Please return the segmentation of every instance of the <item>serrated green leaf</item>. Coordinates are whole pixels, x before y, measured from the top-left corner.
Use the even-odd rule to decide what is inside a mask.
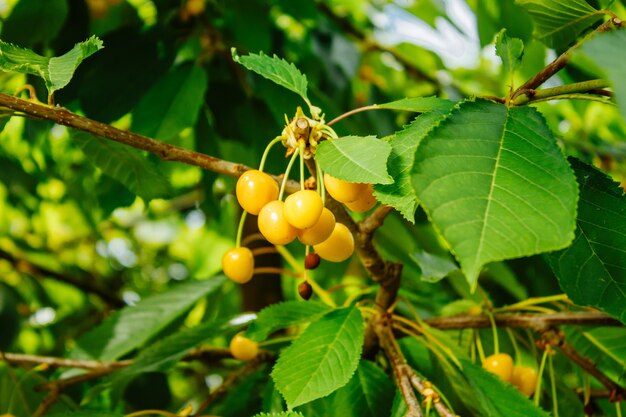
[[[550,47],[558,49],[565,47],[573,41],[584,30],[601,18],[603,12],[595,9],[586,0],[516,0],[516,3],[526,9],[530,14],[535,24],[535,36]]]
[[[550,416],[546,412],[539,408],[534,406],[531,401],[510,384],[504,382],[496,376],[488,372],[482,368],[465,359],[460,359],[463,369],[464,375],[470,384],[475,394],[474,398],[483,410],[481,415],[489,417],[546,417]]]
[[[205,341],[228,332],[235,331],[244,326],[250,320],[238,320],[222,319],[203,323],[190,329],[186,329],[168,336],[158,341],[152,345],[142,350],[134,360],[132,365],[119,371],[113,376],[112,383],[128,379],[134,376],[142,373],[159,371],[164,372],[171,368],[191,350]]]
[[[122,184],[130,191],[147,201],[152,199],[165,197],[170,194],[170,186],[168,181],[156,167],[142,152],[128,146],[94,136],[84,132],[72,131],[72,137],[90,162],[102,170],[104,174],[109,176]]]
[[[626,83],[624,83],[624,74],[626,74],[626,52],[624,46],[626,43],[626,30],[621,29],[606,33],[597,34],[594,38],[583,44],[581,49],[583,53],[593,60],[598,66],[605,73],[607,78],[612,85],[616,100],[621,112],[623,120],[626,122]]]
[[[117,359],[142,345],[187,311],[201,298],[214,291],[224,283],[226,277],[220,276],[206,280],[191,282],[179,285],[164,293],[151,296],[143,300],[136,305],[119,310],[106,319],[102,324],[83,335],[76,341],[76,347],[72,352],[71,357],[96,359],[105,361]]]
[[[256,319],[249,327],[246,332],[246,337],[256,341],[263,341],[270,335],[277,330],[286,328],[290,326],[310,322],[316,320],[322,315],[329,311],[330,307],[323,303],[315,301],[299,302],[301,301],[288,301],[280,303],[274,304],[261,310]]]
[[[345,417],[376,417],[389,415],[391,408],[395,388],[386,373],[372,362],[366,360],[362,360],[353,376],[350,380],[347,385],[336,391],[333,397],[331,407],[334,411],[335,415]]]
[[[350,182],[380,184],[390,184],[394,182],[392,177],[387,172],[387,160],[391,152],[391,147],[389,143],[377,139],[373,136],[362,137],[354,136],[341,137],[343,138],[322,141],[317,148],[315,158],[324,172],[326,172],[332,176]]]
[[[133,116],[131,130],[137,133],[163,141],[170,142],[180,134],[183,129],[194,126],[203,102],[208,83],[207,73],[198,65],[185,65],[177,67],[160,79],[145,95],[133,111]]]
[[[423,141],[417,150],[412,179],[419,200],[436,228],[452,249],[471,287],[475,287],[480,269],[489,262],[526,256],[562,248],[568,245],[573,238],[577,197],[577,186],[571,169],[567,164],[542,116],[535,109],[528,107],[507,108],[503,105],[483,100],[464,102]]]
[[[429,282],[436,282],[442,279],[452,272],[458,269],[457,265],[449,259],[423,251],[410,254],[422,271],[422,280]]]
[[[446,117],[448,111],[433,111],[421,115],[401,131],[396,133],[389,142],[392,149],[387,162],[388,173],[394,178],[394,184],[377,184],[374,188],[375,197],[382,203],[393,207],[402,214],[404,218],[414,224],[414,216],[417,205],[417,199],[411,181],[411,169],[414,162],[415,152],[421,141],[426,135]]]
[[[420,113],[438,110],[443,111],[450,111],[454,103],[448,100],[435,97],[415,97],[413,98],[406,98],[386,103],[374,105],[374,107],[378,108],[402,111],[420,112]]]
[[[7,42],[13,43],[27,47],[33,47],[42,43],[47,43],[56,38],[68,16],[69,9],[67,0],[47,0],[42,2],[41,0],[20,0],[11,11],[11,13],[3,23],[1,38]]]
[[[496,49],[496,54],[502,59],[504,71],[510,75],[515,71],[521,62],[524,50],[524,45],[521,39],[509,37],[506,33],[506,29],[502,29],[498,34],[495,41]]]
[[[58,57],[54,57],[50,58],[41,56],[30,50],[0,41],[0,69],[4,71],[11,71],[20,73],[36,75],[43,78],[49,94],[66,86],[70,81],[76,69],[82,61],[104,47],[101,40],[94,35],[86,41],[77,44],[67,53]]]
[[[300,412],[290,411],[285,411],[287,412],[275,413],[260,413],[255,415],[254,417],[305,417]]]
[[[598,170],[575,159],[570,157],[580,188],[580,198],[578,206],[577,227],[574,240],[568,248],[559,252],[549,254],[547,258],[562,288],[575,303],[597,307],[626,323],[626,198],[621,188],[606,175]]]
[[[301,96],[306,103],[310,104],[307,94],[307,90],[308,82],[306,77],[297,69],[293,63],[289,63],[275,55],[272,57],[262,54],[250,54],[243,56],[237,55],[234,47],[232,51],[234,61],[239,63],[248,69],[292,91]]]
[[[359,310],[355,307],[334,310],[314,322],[287,348],[282,352],[272,372],[272,376],[277,388],[281,393],[290,409],[303,404],[325,396],[348,383],[358,366],[364,337],[363,321]]]

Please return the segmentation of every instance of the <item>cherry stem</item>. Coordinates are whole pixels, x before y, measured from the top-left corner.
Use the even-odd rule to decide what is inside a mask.
[[[490,322],[493,335],[494,351],[495,354],[499,354],[499,340],[497,331],[497,327],[492,313],[490,310],[485,310],[485,312],[488,317]]]
[[[485,356],[480,335],[480,331],[476,329],[475,333],[475,337],[476,345],[481,363],[485,361]]]
[[[549,354],[550,348],[548,345],[544,351],[538,373],[537,385],[535,391],[533,400],[535,406],[539,406],[540,395],[543,375],[544,369],[545,371],[546,360]]]
[[[300,278],[302,274],[281,268],[273,267],[260,267],[253,270],[255,275],[264,274],[282,274],[289,275],[296,278]]]
[[[316,177],[318,188],[318,192],[320,193],[324,206],[326,201],[325,197],[325,187],[324,183],[323,174],[320,166],[316,163]]]
[[[262,247],[254,249],[252,251],[253,256],[257,256],[261,255],[277,253],[277,252],[276,248],[272,246],[273,247]]]
[[[515,354],[516,362],[519,363],[521,359],[521,357],[518,344],[515,338],[515,334],[514,334],[512,329],[508,328],[506,330],[509,337],[511,341],[513,348]]]
[[[277,142],[282,141],[282,136],[277,136],[279,137],[274,138],[266,147],[262,156],[259,167],[259,171],[263,172],[266,160],[270,150]]]
[[[616,417],[622,417],[621,407],[621,403],[620,401],[616,401],[615,403],[616,409]]]
[[[326,124],[328,126],[330,126],[334,124],[343,119],[355,114],[366,111],[382,109],[384,109],[375,104],[374,105],[370,105],[354,109],[344,113],[340,115]]]
[[[305,145],[304,141],[300,141],[299,143],[300,159],[300,182],[301,190],[304,190],[305,188],[304,184],[305,180],[304,159],[304,155]]]
[[[285,171],[278,198],[279,201],[282,201],[287,181],[288,181],[289,174],[294,163],[299,153],[299,148],[296,148],[291,158]]]
[[[240,247],[242,238],[244,225],[247,214],[247,211],[244,210],[241,215],[238,227],[236,241],[236,247]]]
[[[551,393],[552,397],[553,413],[554,417],[559,417],[558,409],[557,396],[555,377],[553,365],[553,358],[551,354],[549,357],[549,372],[551,384]]]

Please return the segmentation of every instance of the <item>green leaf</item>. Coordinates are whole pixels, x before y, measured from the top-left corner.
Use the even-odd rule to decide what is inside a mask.
[[[580,198],[578,208],[577,228],[575,232],[575,239],[567,249],[547,255],[547,258],[562,288],[575,303],[597,307],[626,323],[626,198],[620,186],[600,171],[571,157],[570,161],[577,177],[580,188]]]
[[[82,411],[68,412],[64,412],[47,414],[48,417],[123,417],[123,414],[110,411],[83,410]]]
[[[142,373],[159,371],[163,372],[170,369],[191,350],[202,343],[210,339],[223,334],[228,331],[235,331],[245,325],[248,322],[244,319],[239,319],[231,320],[227,319],[215,320],[203,323],[192,328],[186,329],[168,336],[158,341],[152,345],[142,350],[130,366],[116,373],[113,378],[113,383],[122,380],[126,380],[134,376]]]
[[[624,75],[626,72],[626,52],[624,46],[626,43],[626,30],[616,30],[611,32],[598,34],[589,41],[584,44],[581,49],[583,53],[593,60],[601,70],[605,73],[607,78],[612,84],[615,97],[621,112],[623,120],[626,122],[626,83],[624,83]]]
[[[307,88],[308,82],[306,77],[297,69],[293,63],[289,63],[275,55],[272,57],[262,54],[249,54],[245,56],[240,56],[236,54],[236,49],[232,49],[233,60],[250,70],[292,91],[301,96],[308,105],[310,102],[307,96]]]
[[[28,49],[24,49],[8,43],[0,41],[0,69],[4,71],[11,71],[26,74],[31,74],[43,78],[49,95],[58,90],[66,86],[70,81],[76,69],[82,61],[104,47],[101,40],[94,35],[86,41],[76,44],[71,50],[62,56],[49,58],[39,55]]]
[[[277,330],[286,328],[290,326],[310,322],[316,320],[322,315],[329,311],[330,307],[323,303],[315,301],[299,302],[301,301],[285,301],[287,302],[277,303],[265,308],[258,314],[257,318],[249,327],[246,332],[246,337],[256,341],[263,341],[270,335]]]
[[[411,256],[419,266],[422,271],[422,280],[429,282],[436,282],[442,279],[452,272],[458,269],[457,265],[449,259],[423,251],[414,253]]]
[[[417,97],[413,98],[406,98],[386,103],[373,105],[373,107],[378,108],[402,111],[419,112],[428,112],[437,110],[444,111],[448,111],[452,109],[453,103],[448,100],[435,97]]]
[[[60,31],[68,15],[69,9],[67,0],[47,0],[42,2],[41,0],[19,0],[2,26],[2,39],[7,42],[13,43],[27,47],[33,47],[41,43],[48,43],[55,38]]]
[[[532,255],[565,247],[572,241],[574,228],[577,197],[576,183],[571,169],[566,162],[542,116],[533,107],[509,107],[484,100],[464,102],[422,142],[417,150],[413,172],[413,184],[419,200],[436,228],[452,249],[471,287],[475,287],[481,267],[490,262]]]
[[[580,354],[590,359],[599,370],[616,379],[622,379],[626,369],[626,328],[612,327],[600,327],[591,329],[579,327],[568,327],[566,330],[566,339],[576,350]]]
[[[391,147],[389,143],[377,139],[373,136],[362,137],[354,136],[341,137],[343,138],[322,141],[317,147],[315,159],[319,164],[323,171],[334,177],[351,182],[379,184],[393,184],[393,179],[387,172],[387,160],[391,152]]]
[[[254,417],[305,417],[300,412],[290,411],[285,411],[287,412],[275,413],[260,413],[255,415]]]
[[[224,283],[225,277],[221,276],[206,280],[191,282],[179,285],[164,293],[151,296],[141,301],[137,305],[125,308],[114,313],[100,325],[82,336],[76,341],[77,346],[70,356],[74,357],[89,358],[101,360],[114,360],[130,352],[143,344],[162,330],[169,324],[189,310],[199,299],[214,291]]]
[[[496,376],[486,371],[482,368],[465,359],[460,359],[463,367],[464,375],[472,387],[475,394],[474,399],[482,409],[483,413],[481,415],[489,417],[546,417],[550,416],[546,412],[539,408],[534,406],[531,401],[510,384],[504,382]]]
[[[414,216],[417,205],[417,198],[411,182],[411,169],[414,162],[415,152],[421,141],[427,134],[445,118],[448,113],[443,111],[433,111],[419,116],[408,126],[393,136],[389,142],[391,146],[391,152],[387,162],[387,168],[389,173],[395,180],[393,184],[377,184],[374,188],[375,197],[382,203],[393,207],[402,214],[404,218],[414,224]]]
[[[506,29],[502,29],[498,34],[496,38],[496,54],[502,59],[504,70],[507,74],[512,75],[519,65],[524,52],[524,45],[521,39],[509,37],[506,33]]]
[[[195,126],[197,118],[203,102],[208,83],[207,73],[199,66],[195,65],[186,65],[177,67],[154,84],[134,109],[131,130],[137,133],[164,141],[170,142],[178,136],[183,129]]]
[[[152,199],[165,197],[170,194],[170,186],[168,181],[156,167],[154,163],[147,159],[143,153],[126,145],[119,144],[110,140],[104,139],[82,132],[72,131],[72,137],[90,162],[99,168],[107,175],[121,183],[130,191],[147,201]]]
[[[386,373],[372,362],[366,360],[362,360],[353,376],[347,385],[336,391],[333,397],[332,406],[335,415],[345,417],[371,417],[388,416],[391,410],[392,402],[395,388]]]
[[[272,377],[290,409],[303,404],[325,396],[348,383],[358,366],[364,337],[363,321],[359,310],[353,306],[332,311],[313,323],[287,348],[282,352],[272,372]]]
[[[516,4],[525,8],[530,14],[535,24],[535,36],[550,47],[558,49],[564,48],[568,45],[584,30],[600,19],[604,12],[596,10],[586,0],[516,0]]]

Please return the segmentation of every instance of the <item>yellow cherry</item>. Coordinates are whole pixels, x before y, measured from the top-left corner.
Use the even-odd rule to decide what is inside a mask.
[[[327,174],[324,174],[324,185],[329,194],[336,200],[343,203],[351,202],[357,200],[361,194],[365,192],[366,184],[362,183],[353,183],[338,179]]]
[[[298,231],[298,238],[304,245],[316,245],[326,240],[333,232],[335,224],[335,218],[332,212],[328,208],[323,208],[321,216],[316,224],[310,228],[301,230]]]
[[[284,211],[286,220],[293,226],[298,229],[305,229],[313,227],[319,220],[324,207],[321,197],[317,192],[310,190],[301,190],[289,196],[285,201]]]
[[[269,242],[275,245],[284,245],[289,243],[294,240],[297,234],[297,229],[287,222],[284,211],[285,202],[275,200],[265,205],[261,210],[258,217],[258,226],[261,233]]]
[[[352,254],[354,250],[354,238],[348,228],[344,225],[340,223],[335,223],[334,229],[331,235],[323,242],[314,246],[315,252],[323,259],[333,262],[341,262],[349,258]]]
[[[222,258],[222,268],[225,275],[234,282],[241,284],[248,282],[253,277],[254,263],[254,258],[252,252],[247,247],[239,247],[231,249],[224,254]]]
[[[267,174],[256,170],[249,170],[239,177],[236,186],[236,193],[237,199],[242,208],[251,214],[258,215],[261,209],[268,203],[277,199],[279,194],[279,187],[275,180]]]
[[[373,184],[367,184],[363,192],[357,200],[350,202],[344,203],[350,210],[354,212],[361,213],[368,211],[376,205],[377,201],[373,194]]]
[[[231,355],[235,358],[244,361],[248,361],[254,359],[258,355],[259,349],[258,343],[250,339],[245,337],[240,334],[236,334],[231,341],[229,346]]]
[[[523,394],[527,396],[531,396],[535,391],[536,386],[537,382],[537,373],[535,369],[530,367],[520,366],[515,366],[513,370],[511,382],[514,386],[518,388]]]
[[[511,382],[513,371],[514,366],[513,361],[510,355],[503,353],[499,353],[486,357],[482,363],[482,367],[486,370],[500,377],[503,381],[507,382]]]

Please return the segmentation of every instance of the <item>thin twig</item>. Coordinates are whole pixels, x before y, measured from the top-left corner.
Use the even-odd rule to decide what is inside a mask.
[[[382,226],[383,222],[387,215],[393,211],[393,207],[382,204],[374,210],[371,214],[360,222],[359,227],[362,233],[369,234],[373,234],[375,230]]]
[[[534,313],[508,313],[494,314],[493,317],[497,327],[504,328],[508,327],[525,328],[539,330],[554,326],[563,325],[613,326],[623,326],[620,321],[604,313],[598,312],[561,312],[557,313],[538,314]],[[458,316],[442,317],[426,319],[422,321],[433,328],[444,329],[486,328],[490,327],[490,321],[488,315],[462,315]]]
[[[93,280],[83,279],[66,274],[60,273],[41,266],[36,265],[26,260],[18,257],[10,253],[0,249],[0,259],[4,259],[11,263],[16,270],[29,274],[37,278],[51,278],[69,284],[86,292],[97,296],[113,307],[120,307],[124,305],[123,301],[114,293],[107,289],[95,284]]]

